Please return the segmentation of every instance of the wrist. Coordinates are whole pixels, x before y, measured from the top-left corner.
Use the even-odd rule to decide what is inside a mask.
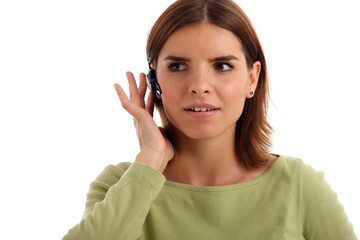
[[[142,163],[147,165],[162,173],[164,171],[166,164],[164,160],[164,154],[160,152],[147,150],[141,150],[137,155],[135,161],[136,162]]]

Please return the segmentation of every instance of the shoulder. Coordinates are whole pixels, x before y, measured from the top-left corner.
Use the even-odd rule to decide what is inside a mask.
[[[324,176],[324,174],[322,171],[318,171],[313,168],[310,164],[308,164],[301,159],[299,158],[292,157],[281,155],[276,162],[278,170],[282,175],[287,175],[292,178],[296,177],[300,181],[306,181],[304,182],[323,180]]]
[[[127,170],[130,167],[131,163],[129,162],[122,162],[115,165],[109,165],[105,167],[105,168],[96,178],[91,184],[90,189],[91,189],[95,188],[93,187],[100,188],[98,187],[107,189],[119,181],[119,180]]]
[[[286,156],[281,155],[277,160],[274,165],[276,174],[276,179],[286,185],[291,185],[293,189],[297,191],[299,196],[301,196],[306,200],[308,196],[312,196],[311,199],[314,195],[327,193],[332,190],[329,185],[325,180],[324,176],[324,172],[316,170],[309,164],[301,160],[303,159]]]
[[[323,171],[316,170],[314,167],[309,164],[304,162],[302,159],[289,157],[285,156],[280,156],[278,160],[280,160],[279,165],[279,171],[281,175],[289,176],[289,180],[291,178],[298,183],[299,190],[302,196],[303,200],[310,200],[312,201],[316,198],[322,198],[326,196],[333,195],[334,193],[327,181],[325,179],[325,175]]]
[[[276,173],[277,176],[280,177],[288,182],[290,182],[299,181],[301,177],[301,174],[304,163],[300,158],[296,158],[283,155],[279,155],[278,159],[275,162],[272,167],[273,168],[275,169]]]
[[[282,160],[279,163],[280,175],[285,176],[296,186],[298,199],[298,208],[299,222],[305,238],[308,239],[356,239],[352,226],[345,213],[343,205],[339,201],[337,194],[326,180],[324,172],[317,170],[309,164],[305,163],[302,159],[281,156],[278,160]]]

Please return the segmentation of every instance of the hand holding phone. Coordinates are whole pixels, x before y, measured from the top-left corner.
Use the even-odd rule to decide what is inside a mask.
[[[137,87],[135,79],[131,72],[127,72],[126,75],[128,80],[129,86],[130,100],[127,96],[119,84],[114,84],[114,86],[121,102],[123,108],[134,117],[134,122],[140,146],[140,151],[137,156],[135,161],[143,163],[148,165],[161,172],[163,172],[168,162],[173,158],[174,150],[172,145],[169,140],[165,138],[153,119],[154,103],[155,95],[153,91],[149,93],[148,99],[145,104],[145,97],[147,85],[146,77],[144,73],[141,73],[139,77],[140,81],[139,87]],[[161,95],[161,88],[160,93]]]

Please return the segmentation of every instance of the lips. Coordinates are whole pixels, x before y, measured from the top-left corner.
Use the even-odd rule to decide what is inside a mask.
[[[185,110],[189,111],[200,112],[213,111],[218,110],[220,109],[210,104],[204,103],[200,103],[198,104],[193,104],[186,107],[185,106]]]
[[[187,109],[187,110],[196,112],[200,112],[213,111],[217,109],[212,108],[207,108],[193,107],[195,108]]]
[[[202,103],[198,103],[200,104],[193,104],[186,107],[185,108],[184,110],[191,116],[197,118],[205,118],[210,117],[217,113],[219,109],[219,108],[210,104]]]

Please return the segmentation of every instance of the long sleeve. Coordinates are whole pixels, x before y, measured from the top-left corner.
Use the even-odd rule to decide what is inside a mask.
[[[305,239],[310,240],[336,240],[340,239],[349,240],[355,240],[357,239],[354,233],[353,228],[346,215],[343,207],[339,201],[336,193],[331,188],[329,184],[325,181],[323,173],[315,171],[311,166],[302,163],[300,170],[300,199],[299,204],[300,208],[300,223],[302,226]]]
[[[82,221],[70,230],[63,240],[74,240],[109,239],[113,240],[120,239],[135,240],[140,236],[143,224],[148,213],[152,203],[160,192],[165,182],[165,177],[160,173],[150,167],[140,163],[134,162],[127,168],[120,164],[117,166],[108,166],[97,178],[90,186],[90,190],[87,196],[86,209]]]

